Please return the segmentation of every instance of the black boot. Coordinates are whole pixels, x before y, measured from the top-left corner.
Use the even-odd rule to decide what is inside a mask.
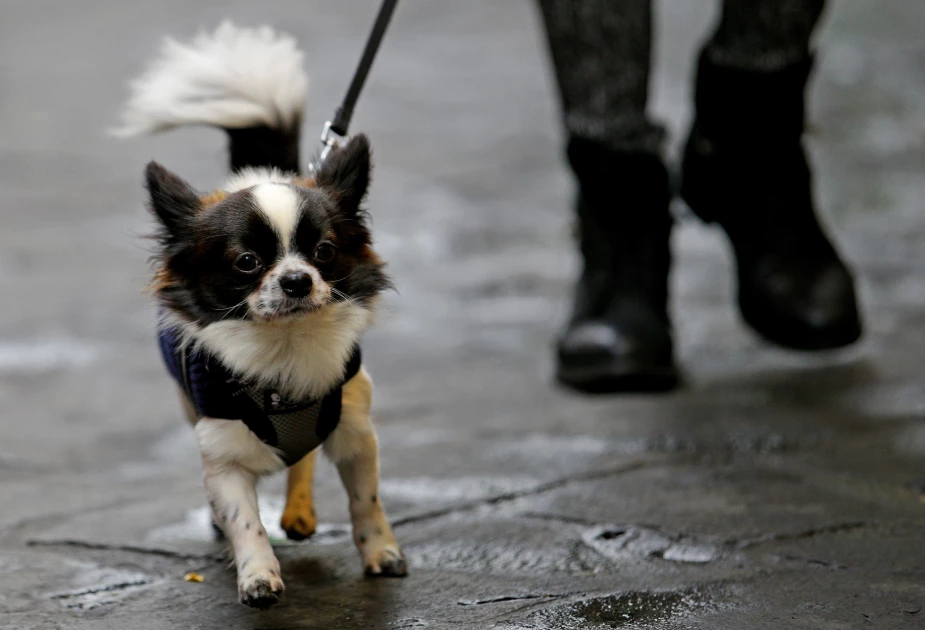
[[[759,72],[716,66],[706,52],[701,55],[696,84],[696,118],[684,151],[681,195],[693,211],[705,221],[718,223],[727,233],[737,260],[739,307],[746,322],[765,338],[784,347],[809,350],[833,348],[847,345],[859,339],[861,329],[852,276],[821,227],[813,206],[811,171],[801,142],[804,129],[804,93],[813,60],[778,71]]]
[[[576,289],[574,310],[571,321],[558,343],[557,380],[571,387],[585,392],[654,391],[672,389],[678,381],[667,309],[667,284],[670,261],[669,240],[672,221],[668,212],[669,188],[666,168],[658,157],[648,154],[621,154],[589,140],[573,138],[568,146],[568,158],[581,186],[577,206],[584,268]]]

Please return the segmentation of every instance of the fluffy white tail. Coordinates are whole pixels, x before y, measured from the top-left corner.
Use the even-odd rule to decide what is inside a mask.
[[[302,66],[303,55],[292,37],[277,33],[268,26],[257,28],[240,28],[226,21],[212,33],[200,33],[189,45],[167,38],[159,56],[142,76],[132,83],[132,92],[120,125],[113,133],[120,136],[146,135],[184,125],[205,124],[232,130],[261,127],[297,134],[304,105],[308,81]]]

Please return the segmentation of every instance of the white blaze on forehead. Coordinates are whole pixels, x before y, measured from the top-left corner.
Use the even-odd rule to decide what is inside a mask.
[[[299,199],[296,193],[287,185],[272,183],[265,183],[255,186],[252,193],[259,209],[267,218],[270,224],[279,236],[284,250],[288,249],[297,225],[299,212]]]

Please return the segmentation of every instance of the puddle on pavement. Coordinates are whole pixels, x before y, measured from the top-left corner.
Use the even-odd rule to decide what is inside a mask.
[[[583,542],[604,557],[618,563],[633,557],[657,557],[668,561],[690,563],[706,563],[717,559],[720,555],[718,548],[710,543],[696,541],[680,535],[665,533],[653,528],[635,525],[620,526],[612,525],[605,525],[587,529],[582,536]]]
[[[214,542],[216,538],[212,525],[211,513],[208,505],[188,511],[182,522],[166,524],[149,531],[145,539],[149,543],[160,543]],[[282,497],[260,497],[259,502],[261,521],[265,528],[268,536],[274,546],[284,546],[300,544],[289,540],[279,524],[284,504]],[[306,542],[328,544],[350,539],[350,528],[348,524],[332,523],[319,523],[315,535]]]
[[[567,630],[610,628],[641,628],[650,623],[681,617],[712,607],[710,595],[704,590],[683,591],[634,591],[589,599],[544,609],[532,614],[526,620],[499,625],[500,628],[544,630],[548,629]]]

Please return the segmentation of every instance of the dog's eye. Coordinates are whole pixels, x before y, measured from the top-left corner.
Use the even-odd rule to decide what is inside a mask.
[[[336,254],[336,249],[331,243],[323,242],[318,245],[315,251],[314,256],[317,261],[323,263],[331,262]]]
[[[250,273],[258,270],[260,266],[260,263],[256,256],[250,253],[243,253],[234,261],[234,267],[241,272]]]

